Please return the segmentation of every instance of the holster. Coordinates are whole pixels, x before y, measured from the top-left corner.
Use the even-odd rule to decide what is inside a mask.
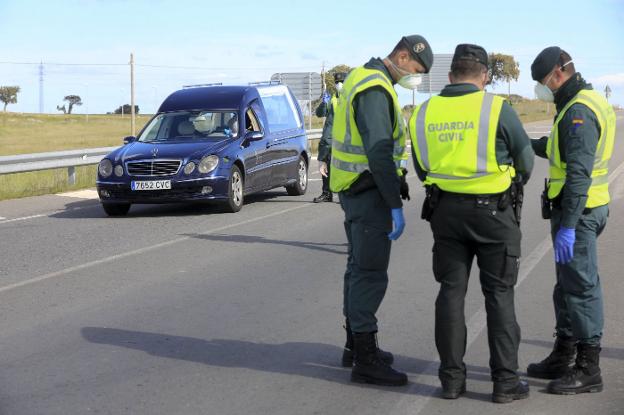
[[[435,184],[425,186],[426,196],[423,202],[421,214],[421,218],[429,222],[439,202],[439,199],[441,195],[441,191],[439,187]]]
[[[548,197],[548,179],[544,179],[544,189],[541,195],[541,211],[543,219],[551,219],[552,213],[552,201]]]
[[[523,184],[519,181],[513,181],[510,188],[511,190],[511,197],[512,205],[517,222],[520,224],[522,215],[522,210],[524,194]]]
[[[376,187],[372,174],[367,170],[362,173],[359,176],[353,183],[345,192],[346,194],[351,195],[356,195],[365,191]]]

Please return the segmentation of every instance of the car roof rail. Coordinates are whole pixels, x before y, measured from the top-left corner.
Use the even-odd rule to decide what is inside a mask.
[[[259,86],[268,85],[266,86],[275,85],[281,85],[281,81],[279,80],[267,80],[269,81],[250,82],[249,83],[250,86]]]
[[[183,85],[183,87],[184,89],[189,88],[204,87],[215,86],[221,86],[224,84],[221,82],[217,82],[219,83],[211,83],[199,84],[187,85]]]

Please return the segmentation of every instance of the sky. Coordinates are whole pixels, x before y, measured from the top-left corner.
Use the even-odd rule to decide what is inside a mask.
[[[577,70],[601,92],[609,85],[612,91],[611,102],[624,106],[624,0],[589,0],[500,2],[440,1],[382,2],[365,0],[265,1],[123,0],[0,0],[0,85],[20,85],[19,103],[9,105],[8,111],[39,113],[40,88],[38,63],[43,62],[44,75],[43,92],[44,113],[55,113],[67,94],[81,95],[84,105],[75,109],[75,113],[106,113],[130,101],[130,52],[135,55],[136,103],[143,113],[152,113],[167,95],[185,85],[218,82],[236,84],[267,80],[276,72],[320,72],[323,65],[327,68],[340,64],[359,67],[372,57],[385,57],[403,35],[420,34],[427,38],[435,54],[452,53],[458,43],[478,43],[488,51],[513,55],[520,65],[520,79],[511,84],[511,92],[532,98],[534,83],[530,75],[530,65],[537,54],[547,46],[558,45],[571,54]],[[396,86],[402,105],[412,103],[412,92]],[[488,90],[506,93],[506,84]],[[416,94],[417,104],[429,96]]]

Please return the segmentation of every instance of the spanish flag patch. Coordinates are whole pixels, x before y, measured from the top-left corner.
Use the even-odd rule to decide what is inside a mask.
[[[579,118],[573,118],[572,121],[572,133],[576,133],[580,127],[582,127],[584,123],[584,120]]]

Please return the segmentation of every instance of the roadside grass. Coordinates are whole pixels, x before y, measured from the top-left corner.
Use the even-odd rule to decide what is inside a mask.
[[[95,183],[97,166],[82,166],[76,167],[76,182],[73,186],[68,184],[68,172],[66,168],[34,172],[0,175],[0,200],[12,199],[33,196],[57,193],[94,187]]]
[[[119,115],[88,115],[88,121],[86,115],[73,115],[0,113],[0,156],[78,149],[121,145],[123,137],[130,135],[131,121],[128,115],[123,118]],[[136,120],[137,133],[152,116],[146,115],[139,115]]]
[[[122,138],[130,134],[130,117],[118,115],[89,115],[87,120],[87,115],[39,114],[8,113],[0,113],[0,156],[85,148],[103,147],[122,145]],[[76,167],[76,183],[69,186],[67,178],[67,169],[62,169],[4,175],[0,175],[0,200],[55,193],[94,187],[96,174],[96,166]],[[554,116],[554,105],[535,100],[530,100],[512,95],[510,102],[522,121],[527,122],[550,119]],[[151,117],[151,115],[138,115],[136,123],[137,133]],[[312,116],[312,129],[323,128],[324,119]],[[315,154],[318,147],[318,140],[311,140],[309,149]],[[413,108],[406,106],[403,111],[404,118],[409,119]],[[305,127],[308,128],[309,118],[305,118]]]

